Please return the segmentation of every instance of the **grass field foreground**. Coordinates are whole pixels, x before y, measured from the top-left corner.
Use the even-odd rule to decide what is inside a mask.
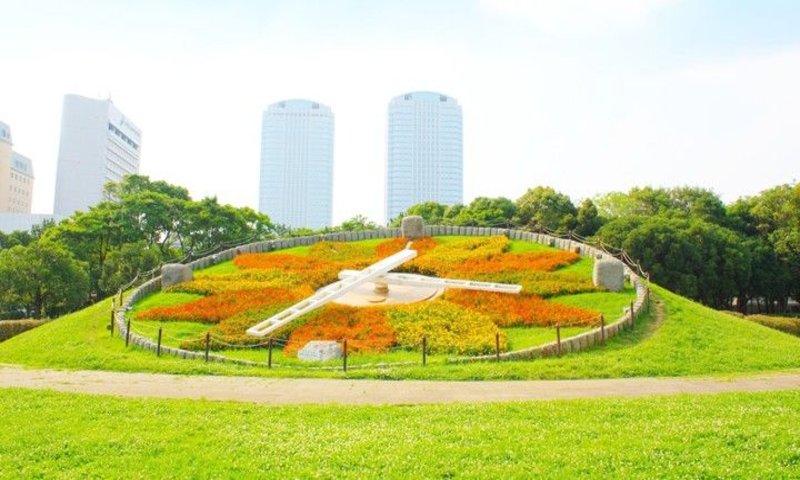
[[[0,437],[0,477],[160,477],[169,472],[169,477],[350,477],[475,477],[498,478],[542,476],[563,478],[582,475],[647,478],[658,477],[795,477],[800,471],[800,392],[733,394],[468,405],[343,407],[339,406],[269,407],[245,404],[181,400],[147,400],[8,389],[0,391],[3,433]]]

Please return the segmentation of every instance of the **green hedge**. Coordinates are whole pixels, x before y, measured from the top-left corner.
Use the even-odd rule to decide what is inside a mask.
[[[753,315],[747,317],[747,319],[768,327],[796,336],[800,336],[800,319],[785,317],[777,317],[762,315]]]
[[[47,320],[7,320],[3,321],[0,321],[0,342],[4,341],[19,334],[37,327],[47,322]]]

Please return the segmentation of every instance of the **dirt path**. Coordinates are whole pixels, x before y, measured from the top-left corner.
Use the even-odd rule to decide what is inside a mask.
[[[685,393],[702,394],[743,391],[751,392],[796,389],[800,389],[800,373],[793,373],[734,378],[729,380],[708,378],[649,378],[537,381],[483,382],[342,380],[322,379],[271,379],[247,377],[186,376],[159,374],[92,371],[66,371],[25,369],[12,366],[0,366],[0,388],[13,387],[129,397],[202,399],[250,402],[266,404],[394,404],[515,401],[612,397],[636,397]]]

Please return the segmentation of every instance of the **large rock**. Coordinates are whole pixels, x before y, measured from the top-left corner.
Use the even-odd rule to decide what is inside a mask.
[[[162,266],[161,271],[161,276],[162,278],[161,282],[162,290],[170,286],[186,282],[193,280],[193,272],[188,266],[180,264],[167,264]]]
[[[308,341],[298,352],[298,359],[306,361],[322,361],[333,360],[341,358],[343,353],[342,348],[336,341]]]
[[[624,265],[621,261],[614,259],[601,259],[595,261],[593,272],[593,285],[604,288],[610,291],[618,292],[623,290],[624,286]]]
[[[402,236],[409,239],[414,239],[424,237],[424,224],[422,216],[407,216],[402,219],[401,232],[402,230]]]

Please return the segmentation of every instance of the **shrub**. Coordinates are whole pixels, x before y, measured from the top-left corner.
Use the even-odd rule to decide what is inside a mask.
[[[317,314],[303,324],[292,331],[287,344],[284,349],[284,354],[294,354],[308,342],[314,340],[328,340],[339,341],[345,338],[348,340],[348,351],[353,353],[364,352],[381,352],[386,350],[395,343],[395,334],[385,315],[385,308],[357,308],[340,305],[330,304],[319,310]]]
[[[0,321],[0,342],[4,341],[15,336],[44,324],[48,322],[48,320],[39,320],[26,319],[22,320],[6,320]]]
[[[395,331],[398,345],[420,348],[422,335],[427,335],[429,353],[480,354],[489,353],[495,351],[495,335],[498,328],[487,315],[443,300],[394,307],[386,310],[386,314]],[[505,335],[500,335],[501,350],[505,351],[507,347]]]
[[[452,290],[445,293],[445,299],[473,310],[479,311],[489,316],[496,325],[500,327],[529,326],[589,326],[594,324],[598,321],[599,313],[572,306],[563,305],[549,301],[537,296],[525,295],[512,295],[500,293],[459,290]]]
[[[800,336],[800,319],[785,317],[778,317],[763,315],[753,315],[745,317],[749,320],[753,321],[767,327],[787,333],[796,336]]]

